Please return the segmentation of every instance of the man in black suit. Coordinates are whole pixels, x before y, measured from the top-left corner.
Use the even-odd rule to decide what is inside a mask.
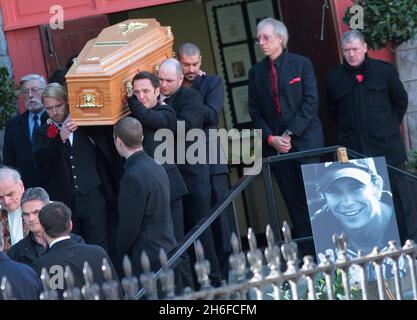
[[[133,94],[128,100],[129,108],[133,117],[139,120],[143,127],[143,148],[148,155],[155,159],[155,150],[161,141],[155,141],[155,135],[157,130],[162,129],[171,130],[172,134],[176,132],[176,114],[174,109],[164,103],[160,105],[158,98],[160,92],[159,85],[159,79],[155,74],[144,71],[135,75],[132,81],[133,89]],[[164,159],[156,159],[165,169],[169,180],[170,190],[170,206],[173,222],[173,228],[176,240],[179,241],[184,235],[184,219],[183,212],[182,197],[188,193],[186,185],[177,167],[174,163],[170,163],[164,162]],[[191,272],[188,256],[186,254],[182,257],[183,261],[180,267],[181,274],[184,281],[184,285],[193,287]],[[170,146],[173,152],[175,146]]]
[[[93,274],[93,282],[100,286],[106,281],[102,270],[103,260],[106,259],[110,266],[112,274],[113,280],[118,281],[117,274],[109,257],[102,247],[95,245],[82,244],[70,238],[70,233],[72,228],[71,215],[71,210],[64,204],[60,202],[52,202],[43,207],[39,213],[39,220],[44,230],[44,238],[48,242],[49,248],[45,255],[34,261],[31,266],[37,273],[40,277],[43,267],[50,274],[52,289],[57,289],[60,298],[67,287],[64,279],[56,278],[63,274],[66,266],[69,266],[74,278],[74,286],[81,289],[85,284],[85,279],[83,273],[84,262],[88,262]]]
[[[125,171],[120,182],[118,203],[119,213],[119,220],[116,239],[116,249],[120,268],[123,257],[127,255],[131,260],[134,274],[138,276],[143,272],[141,261],[142,252],[146,252],[149,258],[151,270],[156,271],[160,268],[159,255],[160,248],[164,249],[167,254],[176,244],[173,228],[173,224],[170,209],[170,193],[169,180],[164,168],[153,159],[147,155],[142,146],[143,136],[142,126],[138,120],[132,117],[125,117],[117,122],[114,128],[114,142],[117,150],[122,157],[126,159],[124,166]]]
[[[249,76],[249,110],[255,128],[262,129],[263,155],[268,156],[312,149],[323,147],[324,142],[321,124],[318,115],[318,95],[313,66],[308,58],[287,52],[286,48],[288,39],[287,27],[280,21],[270,18],[266,18],[257,25],[257,41],[262,51],[266,57],[250,69]],[[301,171],[300,163],[319,162],[319,158],[313,158],[305,158],[277,163],[272,169],[284,198],[294,227],[295,238],[311,236],[311,229]],[[303,253],[314,254],[312,242],[307,244]]]
[[[44,173],[41,168],[35,165],[34,154],[34,134],[35,130],[45,123],[47,117],[41,99],[42,92],[46,86],[46,81],[41,75],[35,74],[28,74],[21,78],[19,84],[20,88],[20,92],[23,96],[26,109],[24,113],[18,115],[9,120],[5,129],[3,153],[3,164],[15,168],[20,172],[23,181],[26,188],[38,186],[43,184]]]
[[[160,82],[161,100],[173,107],[176,112],[177,118],[177,126],[176,163],[186,183],[189,193],[183,197],[185,229],[185,233],[189,231],[205,216],[209,213],[210,207],[210,178],[209,169],[205,157],[200,163],[200,159],[194,164],[189,162],[186,151],[191,145],[203,143],[197,139],[196,141],[186,141],[186,136],[189,131],[193,129],[202,129],[204,118],[204,105],[201,95],[195,89],[180,87],[184,78],[181,65],[177,59],[167,59],[160,66],[158,74]],[[199,237],[202,241],[207,259],[210,261],[213,281],[219,282],[220,272],[220,268],[216,252],[215,251],[213,239],[210,228]],[[201,147],[205,149],[205,144]]]
[[[7,255],[13,260],[19,262],[29,265],[39,257],[44,255],[48,248],[48,244],[44,238],[44,231],[39,221],[39,217],[38,216],[41,209],[50,202],[49,196],[43,188],[39,187],[30,188],[25,191],[20,201],[24,224],[28,228],[29,232],[24,238],[14,245],[7,251]],[[83,239],[77,235],[71,233],[71,238],[80,243],[84,243]]]
[[[11,260],[3,251],[3,226],[0,222],[0,281],[5,277],[7,278],[8,282],[11,286],[12,292],[12,296],[11,298],[19,300],[38,300],[42,289],[40,281],[33,269],[28,266]],[[0,291],[0,300],[3,300],[3,296]]]
[[[178,47],[177,54],[178,59],[181,64],[184,76],[182,87],[190,87],[200,92],[204,103],[204,116],[203,127],[206,137],[206,158],[209,165],[211,192],[211,208],[220,202],[229,189],[229,169],[226,161],[227,157],[223,149],[217,134],[219,122],[223,108],[224,96],[224,84],[222,79],[216,75],[208,75],[202,72],[201,68],[202,58],[199,47],[193,43],[187,42],[182,44]],[[217,235],[214,239],[216,250],[222,270],[224,274],[228,274],[228,259],[231,253],[231,246],[230,242],[232,230],[236,233],[234,213],[232,204],[212,223],[212,232]]]
[[[67,93],[63,87],[57,83],[51,83],[45,89],[42,96],[43,103],[50,118],[37,132],[35,137],[36,141],[35,157],[37,164],[44,166],[48,169],[48,175],[45,187],[51,198],[57,201],[61,201],[68,205],[73,211],[72,217],[74,226],[73,232],[83,237],[87,243],[97,244],[108,250],[108,211],[114,214],[116,204],[119,164],[121,160],[114,148],[110,127],[83,127],[77,128],[76,122],[72,120],[67,103]]]

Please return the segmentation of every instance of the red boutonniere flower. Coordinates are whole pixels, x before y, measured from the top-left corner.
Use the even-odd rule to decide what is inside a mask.
[[[360,83],[363,81],[364,77],[362,74],[357,74],[356,77],[357,81]]]
[[[46,131],[48,138],[54,139],[52,138],[54,138],[58,135],[59,131],[60,131],[58,127],[57,127],[53,124],[49,124],[47,128],[47,133]]]

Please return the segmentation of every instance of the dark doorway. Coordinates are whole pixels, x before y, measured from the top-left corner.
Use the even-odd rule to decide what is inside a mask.
[[[71,57],[80,53],[87,41],[95,37],[105,28],[109,26],[107,15],[99,15],[73,20],[65,21],[64,29],[51,29],[48,24],[39,26],[40,30],[44,59],[46,67],[48,80],[54,72],[54,71],[60,68],[64,68]]]
[[[319,115],[321,119],[324,131],[326,145],[335,145],[335,131],[334,126],[328,116],[326,105],[326,97],[325,82],[327,73],[340,63],[340,59],[338,46],[337,33],[333,22],[332,13],[330,6],[330,1],[324,0],[280,0],[281,13],[284,21],[288,29],[289,35],[288,47],[290,52],[301,54],[310,58],[314,66],[317,80],[320,99],[320,104]],[[329,7],[324,9],[323,41],[321,40],[322,22],[322,12],[324,3],[329,3]]]

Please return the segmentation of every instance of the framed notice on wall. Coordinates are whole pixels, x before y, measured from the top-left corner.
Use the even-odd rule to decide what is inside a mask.
[[[263,55],[253,40],[256,35],[256,25],[264,18],[269,17],[280,18],[278,0],[210,0],[205,3],[213,51],[216,64],[217,74],[224,79],[225,91],[224,111],[227,129],[236,128],[251,128],[251,119],[248,112],[248,73],[252,66],[263,59]]]

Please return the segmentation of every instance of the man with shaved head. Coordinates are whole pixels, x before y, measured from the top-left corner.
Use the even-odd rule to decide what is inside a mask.
[[[185,126],[185,134],[192,129],[202,129],[204,117],[204,106],[202,98],[199,92],[193,89],[181,87],[184,77],[181,65],[179,61],[175,59],[166,59],[160,66],[158,75],[160,83],[160,100],[173,107],[176,112],[177,118],[177,128]],[[180,164],[177,157],[177,165],[186,183],[189,193],[183,197],[184,217],[184,228],[186,233],[194,227],[210,210],[210,177],[208,164],[204,163],[191,164],[185,159],[185,163]],[[210,229],[204,232],[200,238],[202,240],[206,256],[210,263],[214,284],[219,281],[220,273],[219,275],[220,267],[214,247],[213,237]],[[185,141],[185,147],[187,148],[195,142]],[[178,146],[177,144],[176,149],[177,156]],[[181,155],[184,159],[186,154]],[[181,138],[185,140],[185,137],[176,137]]]

